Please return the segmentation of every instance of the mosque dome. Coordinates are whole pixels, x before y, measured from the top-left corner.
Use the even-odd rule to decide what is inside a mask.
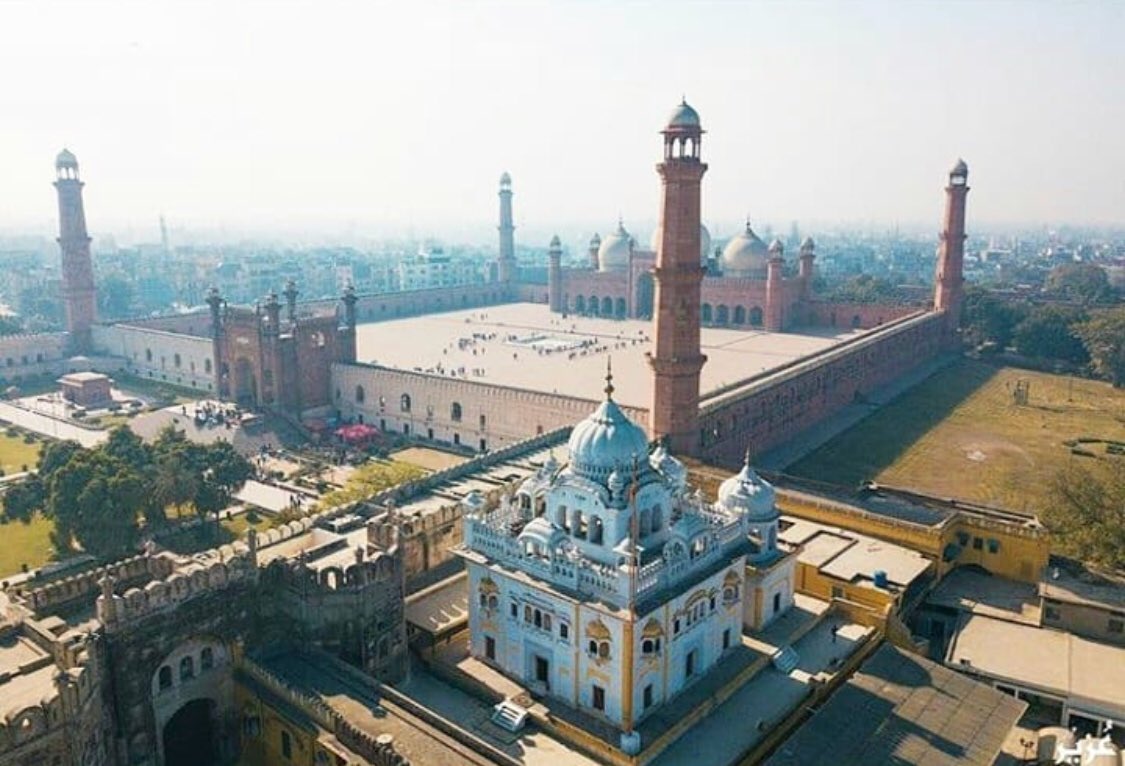
[[[772,485],[758,476],[751,466],[748,454],[743,467],[738,474],[727,479],[720,486],[718,493],[719,504],[727,510],[745,515],[752,521],[769,521],[779,516],[775,504],[775,491]]]
[[[647,458],[648,440],[644,430],[630,421],[612,398],[612,375],[607,375],[606,398],[593,413],[573,428],[568,443],[571,469],[580,476],[601,481],[608,480],[609,475],[617,469],[627,470],[634,460],[642,461]]]
[[[623,222],[619,220],[617,229],[608,235],[601,241],[598,252],[599,271],[609,271],[625,269],[628,267],[630,255],[632,248],[632,238],[623,226]]]
[[[699,115],[694,108],[688,105],[684,99],[673,111],[669,118],[667,128],[699,128],[701,123]]]
[[[67,149],[65,148],[57,155],[56,162],[56,167],[77,167],[77,160],[75,155]]]
[[[706,226],[702,224],[700,226],[700,237],[701,263],[706,264],[711,252],[711,236]],[[663,223],[661,222],[656,229],[653,234],[650,241],[650,247],[653,252],[658,252],[663,234]]]
[[[724,276],[746,278],[765,278],[769,257],[769,250],[765,242],[759,238],[752,229],[749,221],[747,221],[745,230],[730,240],[723,251],[720,265]]]

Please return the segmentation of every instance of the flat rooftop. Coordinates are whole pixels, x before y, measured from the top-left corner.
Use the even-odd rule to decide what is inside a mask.
[[[798,557],[801,562],[817,567],[819,571],[845,582],[873,584],[875,571],[885,571],[889,583],[904,589],[930,569],[932,562],[921,554],[908,548],[858,533],[791,516],[783,516],[779,539],[784,542],[804,546]]]
[[[992,765],[998,758],[1006,738],[1027,704],[923,658],[908,653],[886,643],[871,656],[850,679],[766,761],[766,766],[867,766],[871,764]]]
[[[1070,700],[1072,708],[1077,704],[1117,718],[1125,718],[1125,648],[1096,642],[1066,632],[998,619],[980,614],[967,614],[950,644],[945,664],[1019,686],[1030,687]]]
[[[560,393],[593,400],[601,400],[607,359],[612,357],[616,399],[626,405],[644,409],[650,406],[652,378],[644,353],[651,348],[652,321],[607,319],[554,314],[543,304],[519,303],[359,325],[357,329],[357,361],[403,370],[428,373],[546,393]],[[783,333],[748,330],[702,328],[701,343],[708,360],[702,371],[701,394],[705,394],[828,348],[868,331],[813,328]]]

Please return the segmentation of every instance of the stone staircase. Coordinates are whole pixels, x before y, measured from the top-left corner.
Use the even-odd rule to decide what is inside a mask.
[[[771,661],[775,668],[784,674],[788,675],[794,671],[797,667],[800,659],[799,655],[792,645],[787,644],[771,655]]]

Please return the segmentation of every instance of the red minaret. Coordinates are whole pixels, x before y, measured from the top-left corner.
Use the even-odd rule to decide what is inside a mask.
[[[90,251],[90,238],[87,231],[82,196],[83,183],[79,180],[78,165],[75,155],[65,149],[56,158],[57,179],[55,183],[58,198],[60,235],[58,241],[61,253],[62,294],[65,310],[66,329],[69,334],[70,352],[79,354],[90,353],[92,344],[91,327],[96,320],[95,288]]]
[[[699,160],[702,130],[697,112],[684,102],[675,109],[664,131],[664,161],[656,166],[664,187],[660,219],[663,223],[654,272],[655,283],[654,344],[648,358],[654,372],[654,390],[650,415],[650,430],[652,438],[666,438],[671,451],[682,454],[696,454],[699,444],[698,413],[701,369],[706,360],[700,349],[700,288],[704,271],[700,262],[701,180],[708,166]]]
[[[949,174],[949,183],[946,189],[946,206],[936,272],[934,306],[936,311],[946,311],[946,332],[952,339],[960,325],[963,296],[963,263],[965,232],[968,169],[964,160],[959,160]]]

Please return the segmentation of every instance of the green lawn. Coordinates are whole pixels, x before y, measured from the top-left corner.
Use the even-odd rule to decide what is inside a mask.
[[[1106,455],[1105,444],[1084,445],[1098,457],[1075,456],[1065,442],[1081,438],[1125,441],[1125,392],[1100,382],[1011,368],[999,368],[980,362],[965,360],[947,368],[787,469],[790,474],[849,487],[867,479],[937,495],[1032,512],[1041,508],[1054,472],[1070,460],[1096,471],[1104,470],[1108,460],[1125,459]],[[1018,380],[1030,383],[1028,404],[1016,405],[1012,393]]]
[[[37,437],[34,443],[26,443],[23,436],[8,436],[0,430],[0,469],[6,475],[21,471],[24,464],[33,469],[36,466],[39,454],[43,444],[42,437]]]
[[[252,522],[248,519],[250,512],[237,515],[234,519],[222,520],[221,525],[236,538],[242,538],[251,527],[258,532],[267,531],[280,523],[280,519],[276,514],[256,513],[256,521]]]
[[[54,558],[54,550],[49,538],[54,524],[49,520],[37,515],[27,524],[16,522],[0,523],[0,578],[20,572],[24,563],[31,570],[41,566]]]

